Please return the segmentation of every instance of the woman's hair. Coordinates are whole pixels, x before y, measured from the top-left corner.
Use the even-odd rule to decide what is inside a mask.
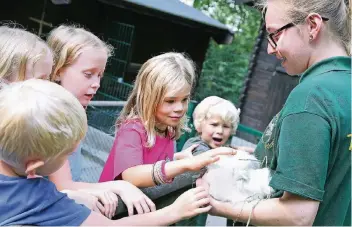
[[[43,57],[50,53],[50,49],[45,42],[39,37],[23,29],[19,28],[2,25],[0,28],[0,80],[8,82],[21,81],[25,80],[26,72],[27,67],[32,67]]]
[[[331,36],[332,40],[338,40],[345,49],[350,56],[351,54],[351,9],[349,8],[344,0],[275,0],[285,4],[284,9],[289,20],[296,24],[302,23],[307,16],[311,13],[317,13],[323,17],[330,19],[326,23]],[[257,5],[265,11],[266,9],[268,0],[258,0]]]
[[[192,60],[180,53],[169,52],[153,57],[143,64],[138,74],[132,91],[127,101],[126,105],[123,109],[116,123],[118,128],[120,125],[131,119],[139,119],[143,123],[147,133],[147,146],[152,147],[155,143],[155,138],[156,134],[155,130],[156,120],[155,116],[157,108],[164,100],[166,93],[171,92],[169,91],[176,93],[188,86],[192,89],[195,78],[195,66]],[[172,134],[172,137],[176,139],[180,137],[182,130],[187,130],[186,121],[187,123],[187,116],[185,115],[181,120],[179,125],[175,127],[168,127],[168,132]]]
[[[109,45],[104,42],[92,33],[82,28],[72,25],[61,25],[51,31],[48,37],[47,42],[53,52],[54,58],[54,65],[50,80],[53,81],[57,80],[59,76],[59,70],[71,65],[85,49],[90,48],[106,51],[108,58],[113,54],[113,48]]]
[[[229,101],[224,99],[217,96],[209,96],[201,101],[194,110],[193,115],[194,125],[197,130],[200,134],[202,130],[200,125],[206,120],[214,116],[218,116],[225,122],[231,125],[231,134],[235,134],[239,123],[240,117],[240,109],[237,109],[234,104]]]

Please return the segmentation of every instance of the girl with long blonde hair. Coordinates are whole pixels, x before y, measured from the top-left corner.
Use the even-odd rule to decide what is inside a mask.
[[[126,180],[139,187],[148,187],[172,182],[172,179],[176,176],[187,171],[195,171],[199,170],[205,166],[218,160],[218,155],[223,154],[233,154],[233,149],[220,148],[198,156],[192,156],[192,150],[198,145],[192,146],[188,149],[174,155],[175,141],[181,135],[181,131],[187,129],[186,124],[186,114],[193,84],[195,80],[195,71],[193,62],[183,54],[179,53],[170,52],[153,57],[143,64],[137,76],[134,87],[120,116],[117,121],[117,131],[115,140],[108,159],[99,181],[118,180]]]

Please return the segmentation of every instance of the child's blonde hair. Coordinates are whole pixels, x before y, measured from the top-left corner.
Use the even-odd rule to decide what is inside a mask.
[[[71,65],[85,49],[90,48],[106,51],[107,57],[111,56],[113,52],[113,47],[107,44],[100,39],[92,33],[82,28],[72,25],[61,25],[51,31],[48,37],[47,42],[53,52],[54,56],[54,65],[50,80],[53,81],[59,80],[59,71],[62,69]]]
[[[209,96],[201,101],[196,107],[193,113],[194,126],[199,133],[201,133],[201,125],[203,121],[210,118],[214,116],[218,116],[225,122],[231,124],[232,129],[230,133],[235,134],[239,123],[240,117],[239,118],[240,113],[240,109],[237,109],[234,104],[229,101],[224,99],[217,96]]]
[[[77,143],[84,137],[87,129],[87,120],[85,111],[79,101],[69,92],[61,86],[46,80],[33,79],[22,82],[13,83],[3,88],[0,92],[0,159],[14,167],[23,168],[27,161],[34,159],[43,159],[43,161],[49,160],[56,157],[61,154],[72,152]]]
[[[25,80],[26,68],[27,70],[28,66],[34,67],[35,63],[43,57],[50,53],[51,55],[51,51],[47,44],[42,39],[35,35],[23,29],[13,27],[9,27],[4,25],[0,27],[0,80],[7,82],[21,81]]]
[[[152,147],[155,143],[155,138],[156,134],[155,130],[156,120],[155,116],[157,108],[164,100],[166,93],[173,90],[176,93],[188,86],[192,89],[195,78],[195,66],[192,60],[180,53],[169,52],[153,57],[143,64],[138,74],[132,91],[123,110],[122,111],[117,121],[117,128],[127,120],[132,119],[140,119],[144,125],[147,133],[147,146]],[[174,139],[179,138],[182,130],[186,130],[188,129],[186,125],[187,116],[185,115],[181,120],[179,125],[175,127],[168,127],[168,132],[172,134]]]

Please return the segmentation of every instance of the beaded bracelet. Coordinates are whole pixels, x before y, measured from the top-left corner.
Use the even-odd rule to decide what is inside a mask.
[[[163,180],[161,171],[162,161],[159,161],[155,164],[156,166],[154,173],[156,178],[156,181],[160,184],[158,185],[162,184],[165,184],[164,180]]]
[[[155,178],[155,173],[154,175],[155,168],[155,164],[153,164],[152,169],[151,175],[152,173],[152,179],[155,185],[159,185]]]
[[[163,180],[165,183],[171,183],[173,182],[173,178],[169,179],[167,177],[165,171],[165,164],[169,161],[163,161],[161,167],[161,172]]]
[[[170,183],[173,181],[173,177],[172,179],[168,179],[165,172],[165,165],[167,161],[163,160],[159,160],[161,161],[157,161],[153,166],[152,171],[152,178],[155,185],[159,185],[163,184]]]

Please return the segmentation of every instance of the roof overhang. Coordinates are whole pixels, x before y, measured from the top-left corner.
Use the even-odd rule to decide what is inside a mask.
[[[151,16],[156,17],[189,27],[198,28],[208,32],[215,41],[220,44],[229,44],[233,41],[234,32],[229,28],[225,25],[214,19],[206,15],[200,11],[196,9],[185,4],[178,0],[98,0],[98,1],[108,5],[110,5],[134,11],[138,13]]]

